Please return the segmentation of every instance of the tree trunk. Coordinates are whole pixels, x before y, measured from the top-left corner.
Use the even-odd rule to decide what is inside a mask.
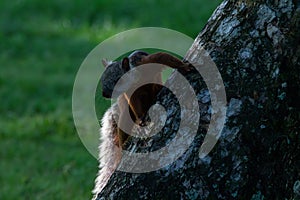
[[[196,72],[185,76],[193,87],[198,98],[199,107],[201,112],[200,125],[196,136],[188,150],[174,162],[167,166],[158,170],[146,173],[128,173],[116,171],[100,194],[96,195],[98,199],[224,199],[300,199],[300,77],[300,2],[295,0],[256,1],[242,0],[229,0],[223,2],[217,9],[209,20],[203,31],[199,34],[186,56],[186,60],[200,56],[197,47],[203,46],[216,64],[222,76],[225,86],[228,105],[226,123],[217,144],[205,158],[199,158],[199,148],[207,131],[207,124],[210,119],[210,107],[209,94],[204,83]],[[170,141],[176,133],[180,119],[180,115],[173,97],[168,90],[162,90],[157,101],[163,105],[168,105],[173,119],[167,121],[163,130],[151,139],[151,147],[145,150],[157,150]],[[131,139],[128,149],[132,152],[145,151],[138,139]],[[168,82],[173,84],[172,77]]]

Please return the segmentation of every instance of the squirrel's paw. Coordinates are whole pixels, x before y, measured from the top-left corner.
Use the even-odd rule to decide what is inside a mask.
[[[143,127],[147,126],[149,122],[147,120],[147,115],[144,116],[136,120],[136,122],[139,126]]]

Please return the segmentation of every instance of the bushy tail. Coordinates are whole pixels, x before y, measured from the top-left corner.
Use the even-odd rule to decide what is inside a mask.
[[[93,199],[96,199],[96,194],[100,193],[117,167],[121,159],[121,152],[122,154],[121,148],[117,147],[114,143],[114,138],[117,133],[117,120],[113,116],[117,117],[118,110],[118,106],[116,102],[107,110],[102,119],[102,126],[100,130],[100,136],[101,142],[99,148],[99,170],[98,175],[95,181],[95,187],[93,191],[94,195],[95,195]]]

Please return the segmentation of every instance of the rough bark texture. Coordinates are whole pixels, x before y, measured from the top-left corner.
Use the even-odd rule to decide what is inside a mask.
[[[217,144],[207,157],[200,159],[198,155],[199,148],[206,133],[206,125],[209,121],[209,94],[199,74],[191,73],[186,76],[197,93],[201,115],[200,126],[197,135],[190,148],[177,160],[169,166],[153,172],[137,174],[119,172],[115,172],[97,199],[266,199],[296,199],[300,198],[300,90],[300,2],[295,0],[255,1],[245,0],[223,1],[209,20],[206,26],[196,39],[190,50],[187,54],[186,59],[195,54],[195,48],[201,44],[208,52],[217,65],[223,79],[226,90],[228,105],[226,125]],[[172,139],[178,127],[180,112],[178,108],[178,103],[167,90],[162,90],[157,101],[163,105],[167,105],[168,115],[173,120],[167,120],[164,129],[147,143],[151,147],[140,149],[138,140],[131,139],[128,149],[133,152],[152,150],[158,149]]]

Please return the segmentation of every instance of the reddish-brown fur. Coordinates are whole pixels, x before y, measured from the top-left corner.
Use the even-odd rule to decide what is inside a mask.
[[[140,125],[144,122],[144,118],[148,111],[151,106],[152,106],[157,95],[162,88],[162,85],[153,84],[149,84],[142,86],[135,91],[129,100],[127,93],[125,93],[120,97],[118,102],[120,110],[120,118],[119,118],[121,125],[126,125],[130,124],[126,118],[123,114],[124,114],[124,106],[129,105],[130,109],[131,116],[136,123]],[[177,58],[169,54],[162,52],[158,52],[160,53],[151,54],[147,56],[142,57],[141,61],[137,63],[137,66],[152,63],[156,63],[168,66],[175,69],[181,69],[185,71],[189,71],[191,69],[191,65],[188,63],[184,63]],[[162,84],[162,75],[160,70],[154,70],[149,69],[146,73],[147,78],[156,82]],[[125,132],[118,128],[118,142],[121,148],[129,136]],[[128,130],[133,129],[130,126]]]

